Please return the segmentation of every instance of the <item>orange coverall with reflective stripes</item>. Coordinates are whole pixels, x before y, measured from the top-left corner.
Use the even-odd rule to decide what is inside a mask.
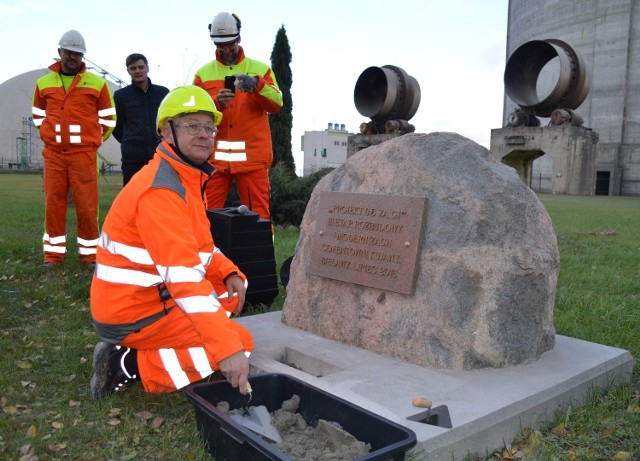
[[[151,162],[139,171],[117,196],[104,223],[97,254],[97,264],[91,288],[91,310],[95,325],[102,340],[136,349],[138,366],[143,386],[147,392],[170,392],[206,377],[219,368],[220,361],[240,351],[251,352],[253,343],[250,332],[229,317],[237,303],[237,296],[228,301],[224,279],[235,272],[246,282],[246,278],[236,266],[215,247],[203,201],[202,190],[214,169],[206,162],[199,168],[185,162],[176,155],[169,144],[161,142]],[[161,287],[167,287],[169,296],[161,300]]]
[[[43,159],[45,206],[45,230],[43,238],[44,262],[60,263],[66,255],[66,220],[68,204],[68,194],[70,189],[76,210],[77,222],[77,239],[79,259],[84,263],[94,261],[99,233],[98,222],[98,161],[97,152],[103,141],[107,139],[115,126],[116,116],[115,106],[109,86],[105,80],[87,71],[84,63],[66,92],[60,75],[61,63],[57,62],[49,67],[52,72],[38,79],[33,97],[32,116],[44,144]]]
[[[268,172],[273,160],[272,142],[268,114],[277,112],[282,108],[283,98],[273,71],[265,64],[246,57],[243,50],[241,46],[237,64],[227,65],[221,60],[216,51],[216,59],[200,68],[196,73],[193,84],[206,90],[223,113],[211,162],[218,172],[207,185],[206,193],[208,208],[223,208],[233,179],[235,179],[241,202],[260,215],[262,219],[270,220],[269,201],[270,190]],[[224,86],[225,77],[236,74],[244,74],[259,79],[254,92],[246,93],[238,90],[234,99],[227,106],[222,107],[218,100],[218,93]]]

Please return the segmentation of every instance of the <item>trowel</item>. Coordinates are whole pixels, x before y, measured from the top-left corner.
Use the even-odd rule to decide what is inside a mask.
[[[237,414],[231,415],[232,419],[247,428],[266,439],[268,442],[279,443],[283,441],[277,429],[271,423],[271,416],[266,406],[264,405],[249,407],[252,397],[252,390],[249,384],[246,392],[247,398],[243,407],[243,412]]]

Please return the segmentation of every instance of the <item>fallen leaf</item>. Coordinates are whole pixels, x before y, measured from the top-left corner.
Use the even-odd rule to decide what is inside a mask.
[[[143,411],[136,413],[136,417],[137,416],[142,419],[145,420],[151,419],[154,415],[151,412],[147,411]]]
[[[32,368],[32,364],[29,361],[23,360],[16,362],[17,367],[23,369],[27,369]]]
[[[151,426],[155,429],[159,428],[163,423],[164,419],[161,417],[156,417],[152,422]]]
[[[8,414],[11,415],[15,414],[17,412],[17,408],[14,406],[6,406],[4,407],[3,408],[3,412]]]
[[[26,436],[30,438],[34,438],[36,435],[37,431],[35,425],[31,425],[27,431]]]
[[[540,445],[542,442],[543,438],[542,433],[536,430],[532,432],[531,432],[528,437],[528,442],[532,445]]]
[[[64,424],[63,423],[54,421],[54,422],[51,423],[51,426],[56,429],[62,429],[64,428]]]
[[[585,236],[613,236],[617,235],[616,231],[612,230],[613,229],[609,229],[604,231],[598,232],[592,231],[594,232],[581,232],[577,233],[578,235]]]
[[[80,401],[70,400],[69,403],[69,407],[81,406],[81,402]]]
[[[64,442],[62,443],[56,444],[52,444],[47,447],[52,451],[52,452],[57,453],[64,449],[65,448],[67,444]]]
[[[520,460],[525,458],[526,454],[524,450],[520,449],[514,454],[514,459],[520,459]]]
[[[32,445],[28,444],[27,444],[20,446],[20,453],[23,455],[31,455],[35,454],[35,449]]]
[[[120,414],[121,413],[121,409],[119,408],[111,408],[109,411],[109,415],[112,416],[116,416]]]
[[[613,459],[616,461],[628,461],[632,459],[632,453],[628,452],[619,451],[614,455]]]
[[[558,436],[565,436],[567,435],[567,431],[565,427],[564,423],[560,423],[551,430],[552,433]]]
[[[108,420],[108,424],[112,426],[116,426],[120,424],[120,420],[118,419],[113,418]]]
[[[636,404],[631,404],[633,405],[628,406],[626,411],[632,414],[635,414],[640,413],[640,406]]]

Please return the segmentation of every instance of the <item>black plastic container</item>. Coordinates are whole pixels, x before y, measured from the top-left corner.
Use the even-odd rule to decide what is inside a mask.
[[[257,213],[250,211],[240,213],[238,208],[230,207],[221,209],[207,209],[207,215],[211,224],[211,233],[216,245],[246,276],[249,281],[245,300],[248,305],[271,305],[279,293],[272,228],[272,221],[261,219]]]
[[[295,378],[284,374],[272,373],[251,376],[250,381],[253,391],[252,406],[265,405],[270,412],[280,409],[283,403],[295,394],[300,397],[300,406],[298,411],[310,426],[315,426],[319,419],[335,422],[357,439],[371,445],[371,452],[355,459],[359,461],[388,460],[403,461],[407,450],[416,445],[416,437],[415,432]],[[252,461],[271,460],[292,461],[289,457],[275,447],[216,408],[217,403],[224,401],[228,402],[231,410],[241,408],[244,401],[238,390],[233,388],[225,381],[195,384],[185,392],[195,406],[197,427],[204,439],[209,451],[217,461]]]

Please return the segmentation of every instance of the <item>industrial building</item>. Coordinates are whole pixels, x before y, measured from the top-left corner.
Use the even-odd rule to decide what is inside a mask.
[[[582,57],[589,80],[589,90],[584,102],[575,110],[583,120],[583,126],[597,133],[594,187],[592,194],[640,196],[640,0],[539,0],[535,2],[524,0],[509,0],[507,46],[507,59],[523,44],[536,40],[557,39],[567,43]],[[550,190],[552,178],[566,172],[553,171],[551,155],[544,155],[533,162],[532,188],[545,192]],[[538,85],[541,100],[547,91],[553,91],[554,82],[558,81],[558,67],[552,60],[540,74]],[[519,106],[505,94],[503,111],[505,120]],[[541,128],[549,124],[549,119],[540,118]]]
[[[307,176],[324,168],[335,168],[345,163],[347,156],[347,149],[348,137],[354,134],[347,131],[344,124],[334,123],[328,123],[327,129],[320,131],[306,131],[302,137],[302,149],[304,153],[303,168],[303,176]]]

